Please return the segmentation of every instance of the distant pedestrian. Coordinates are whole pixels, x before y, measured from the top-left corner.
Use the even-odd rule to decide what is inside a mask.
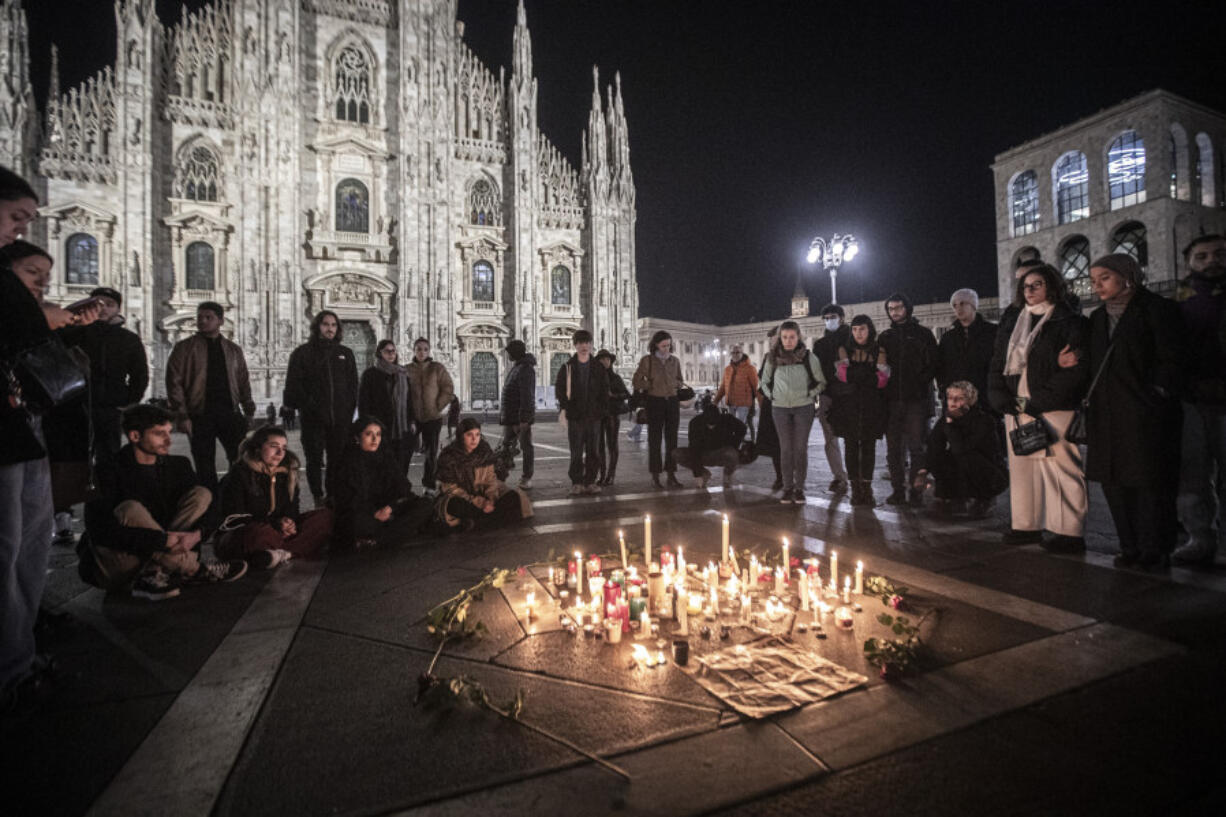
[[[801,341],[799,324],[789,320],[780,325],[778,338],[768,355],[762,378],[763,392],[772,400],[772,414],[779,441],[783,486],[780,503],[805,504],[804,488],[808,464],[808,439],[815,416],[815,402],[826,386],[820,363]]]
[[[609,381],[609,397],[607,413],[601,418],[601,431],[598,444],[599,474],[598,485],[613,486],[619,457],[619,436],[620,418],[628,409],[629,392],[623,380],[613,367],[616,359],[612,352],[603,348],[596,356],[596,360],[604,366],[607,372]]]
[[[197,333],[174,346],[166,363],[166,384],[169,409],[176,415],[178,428],[189,436],[192,454],[200,483],[216,493],[218,482],[215,460],[216,444],[220,440],[230,465],[237,459],[239,445],[247,433],[255,408],[251,395],[247,363],[242,348],[220,334],[224,318],[224,307],[214,302],[202,302],[197,309]]]
[[[886,502],[895,505],[909,503],[914,506],[922,506],[922,494],[912,489],[908,498],[907,485],[913,484],[922,464],[929,420],[933,415],[935,403],[933,384],[936,368],[937,344],[932,332],[913,317],[911,301],[902,293],[893,293],[885,300],[885,308],[891,325],[880,335],[880,344],[885,350],[892,371],[886,391],[889,414],[887,433],[887,457],[893,490]]]
[[[292,408],[286,405],[282,405],[279,412],[282,422],[283,427],[287,430],[291,431],[296,429],[296,411]]]
[[[599,493],[601,489],[597,482],[599,467],[598,445],[602,419],[608,410],[609,388],[608,369],[592,358],[592,334],[587,330],[579,329],[573,335],[575,354],[559,369],[555,382],[555,396],[567,431],[570,456],[568,475],[571,481],[570,495]]]
[[[1048,446],[1030,454],[1019,454],[1010,440],[1008,455],[1012,528],[1002,538],[1006,544],[1043,543],[1048,549],[1070,552],[1084,550],[1083,532],[1088,503],[1081,451],[1064,437],[1089,381],[1088,322],[1069,308],[1065,296],[1063,279],[1055,268],[1042,264],[1029,267],[1016,283],[1015,302],[1018,306],[1000,326],[990,372],[990,398],[994,409],[1004,415],[1008,433],[1031,421],[1040,421],[1047,430]],[[1062,368],[1059,361],[1062,351],[1083,352],[1071,368]],[[1042,542],[1044,529],[1055,535],[1049,542]]]
[[[418,429],[421,436],[421,450],[424,456],[422,485],[429,489],[436,488],[436,474],[439,440],[444,416],[448,413],[454,399],[454,384],[451,376],[443,364],[430,358],[430,341],[420,336],[414,343],[414,358],[409,365],[409,377],[412,394],[412,404]]]
[[[741,423],[747,422],[750,409],[756,399],[758,384],[757,372],[743,352],[742,345],[736,344],[731,347],[730,362],[724,369],[721,383],[713,398],[713,404],[718,405],[722,400]]]
[[[535,420],[536,366],[537,362],[535,356],[527,352],[526,345],[522,340],[513,340],[507,343],[506,350],[511,363],[501,394],[499,421],[503,428],[504,442],[515,439],[522,454],[522,468],[519,487],[525,490],[531,489],[534,472],[535,455],[532,432]]]
[[[277,420],[277,410],[274,403],[270,402],[267,407],[265,415],[266,424],[270,426],[275,425]]]
[[[885,434],[888,420],[888,407],[884,393],[891,373],[885,351],[878,342],[875,326],[869,316],[861,314],[854,317],[846,338],[836,351],[836,380],[828,390],[836,393],[830,418],[834,434],[844,439],[847,469],[852,490],[851,505],[873,507],[872,479],[877,442]]]
[[[343,328],[336,313],[323,309],[311,322],[309,340],[291,352],[284,387],[283,404],[301,412],[302,428],[301,442],[306,463],[307,480],[316,508],[323,505],[325,496],[332,493],[335,476],[344,455],[357,402],[359,383],[355,357],[351,349],[343,344]],[[327,471],[326,481],[324,477],[325,460]]]
[[[386,437],[382,442],[407,475],[416,439],[416,432],[407,367],[399,365],[397,348],[391,339],[383,339],[377,344],[375,363],[361,375],[358,396],[359,415],[377,418],[383,425]]]
[[[662,490],[665,486],[660,483],[660,472],[667,472],[667,487],[682,487],[675,474],[676,466],[671,453],[676,449],[680,418],[680,401],[678,393],[684,385],[680,361],[671,353],[672,337],[667,331],[659,330],[652,336],[648,354],[641,358],[632,380],[632,388],[637,393],[645,393],[648,424],[649,469],[654,487]]]
[[[461,418],[461,403],[458,396],[453,395],[449,405],[447,415],[448,433],[449,439],[454,438],[459,423]]]
[[[815,340],[813,351],[821,364],[828,387],[820,396],[816,415],[823,434],[825,457],[834,477],[828,488],[834,494],[844,494],[848,488],[848,473],[839,447],[838,438],[830,419],[834,404],[841,392],[836,381],[835,363],[839,356],[839,350],[846,345],[850,334],[849,328],[844,324],[845,312],[842,306],[835,304],[828,304],[820,310],[825,331],[821,338]]]
[[[947,385],[943,417],[934,425],[926,446],[926,463],[919,473],[921,481],[915,488],[922,491],[926,486],[926,478],[930,473],[935,483],[936,511],[943,515],[967,514],[971,519],[982,519],[991,513],[996,497],[1008,487],[1008,476],[1000,450],[994,419],[978,405],[978,389],[968,381],[955,381]]]

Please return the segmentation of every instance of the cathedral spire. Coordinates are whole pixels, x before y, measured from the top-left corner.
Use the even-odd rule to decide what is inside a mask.
[[[590,111],[588,127],[586,132],[587,154],[584,164],[584,174],[590,177],[607,174],[608,159],[607,142],[607,123],[605,119],[599,89],[599,72],[597,66],[593,66],[593,83],[592,110]]]
[[[527,26],[526,13],[523,0],[519,0],[517,12],[517,20],[513,37],[513,76],[524,83],[532,77],[532,58],[531,37]]]
[[[59,112],[61,94],[61,90],[58,60],[58,48],[52,43],[50,58],[50,76],[46,104],[46,113],[45,132],[48,142],[54,144],[62,141],[62,131]]]

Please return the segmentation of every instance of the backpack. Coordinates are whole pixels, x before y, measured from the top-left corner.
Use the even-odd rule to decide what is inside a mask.
[[[811,391],[817,387],[819,383],[815,376],[809,363],[810,359],[816,357],[810,354],[810,350],[806,349],[800,363],[804,367],[808,380],[808,390]],[[772,368],[770,379],[768,382],[768,389],[773,392],[774,386],[774,378],[778,367],[777,365]]]

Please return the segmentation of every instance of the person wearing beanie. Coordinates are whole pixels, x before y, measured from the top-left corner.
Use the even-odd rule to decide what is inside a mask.
[[[1168,568],[1177,537],[1177,499],[1179,484],[1183,412],[1179,397],[1184,393],[1185,367],[1189,355],[1188,334],[1178,304],[1151,292],[1143,285],[1143,273],[1136,259],[1120,252],[1098,258],[1090,265],[1090,283],[1101,304],[1090,317],[1089,368],[1098,378],[1088,399],[1086,478],[1101,483],[1119,538],[1120,555],[1116,557],[1116,565],[1157,572]],[[1070,363],[1071,351],[1062,356],[1061,365]]]
[[[986,320],[978,313],[979,297],[974,289],[965,288],[954,291],[949,302],[955,317],[939,340],[936,373],[936,381],[939,392],[943,397],[948,386],[955,381],[968,381],[974,385],[979,394],[987,394],[988,372],[995,344],[997,325]]]
[[[533,515],[532,503],[524,490],[509,487],[496,476],[496,454],[482,436],[480,421],[470,417],[461,420],[458,426],[456,439],[441,452],[438,462],[439,495],[435,503],[435,517],[446,531],[457,532],[478,529],[493,529],[517,523]]]
[[[1178,502],[1179,520],[1189,538],[1172,556],[1173,564],[1210,566],[1226,541],[1226,482],[1220,475],[1226,474],[1226,236],[1212,234],[1196,237],[1183,251],[1189,273],[1175,293],[1186,326],[1190,357],[1189,381],[1183,404],[1184,419],[1181,478]]]
[[[933,414],[935,399],[933,388],[938,350],[934,334],[915,319],[911,301],[900,292],[889,295],[884,304],[891,325],[880,334],[879,343],[885,351],[892,372],[885,390],[889,413],[887,432],[887,458],[893,490],[886,502],[893,505],[900,505],[909,501],[912,506],[922,506],[922,492],[916,490],[914,484],[924,458],[924,447],[928,433],[928,423]],[[908,484],[913,485],[909,500],[906,489]]]
[[[813,343],[813,351],[821,364],[829,388],[821,394],[817,411],[817,418],[822,430],[826,457],[834,477],[828,488],[831,492],[837,494],[845,493],[849,486],[848,474],[831,419],[835,403],[844,391],[843,384],[837,381],[835,367],[840,348],[844,346],[850,336],[850,329],[844,322],[845,312],[842,306],[833,303],[823,306],[820,313],[825,330],[822,336]]]
[[[522,340],[511,340],[505,348],[511,363],[501,394],[500,423],[503,427],[503,441],[516,438],[523,455],[522,473],[519,482],[519,487],[525,490],[531,489],[534,472],[535,453],[532,438],[532,427],[535,420],[536,398],[536,357],[527,352],[526,345]]]

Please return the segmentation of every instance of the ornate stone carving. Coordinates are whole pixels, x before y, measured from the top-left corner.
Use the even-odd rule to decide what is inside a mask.
[[[341,276],[340,280],[333,283],[329,291],[329,302],[339,304],[369,305],[373,306],[377,305],[376,291],[359,276],[347,274]]]

